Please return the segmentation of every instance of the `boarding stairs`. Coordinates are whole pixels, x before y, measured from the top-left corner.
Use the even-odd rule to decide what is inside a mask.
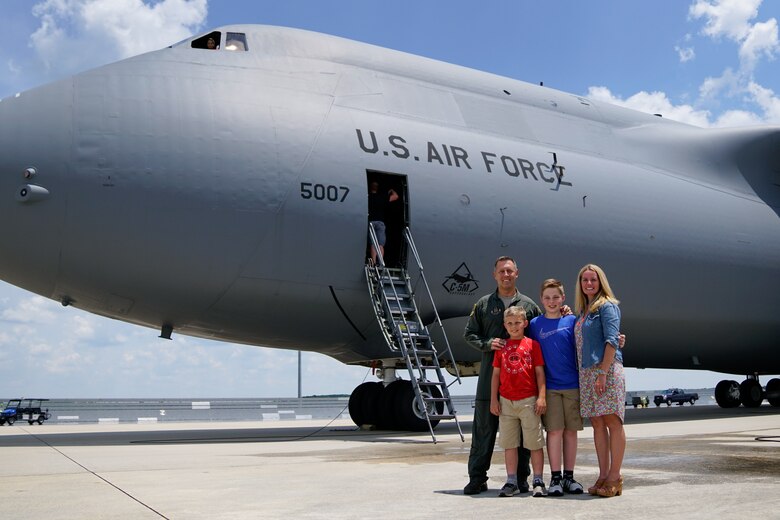
[[[387,268],[379,249],[373,225],[369,223],[369,234],[371,242],[377,252],[377,263],[367,265],[365,269],[370,294],[377,319],[388,347],[406,363],[415,396],[414,412],[420,419],[425,418],[434,443],[436,439],[434,428],[441,420],[453,420],[463,442],[464,438],[448,388],[456,382],[460,384],[460,376],[445,332],[424,273],[423,266],[409,228],[405,227],[403,235],[408,251],[412,253],[418,272],[414,285],[407,268]],[[436,349],[427,326],[422,322],[413,285],[424,288],[435,317],[433,325],[440,327],[446,348]],[[447,385],[441,366],[442,361],[450,364],[454,372],[454,380]]]

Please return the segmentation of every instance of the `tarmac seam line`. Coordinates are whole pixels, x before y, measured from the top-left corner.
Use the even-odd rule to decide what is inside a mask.
[[[142,501],[104,477],[92,470],[88,468],[76,460],[66,454],[42,438],[31,432],[23,428],[20,428],[26,433],[48,447],[89,473],[101,480],[115,489],[162,518],[166,520],[170,520],[170,519],[149,505]]]

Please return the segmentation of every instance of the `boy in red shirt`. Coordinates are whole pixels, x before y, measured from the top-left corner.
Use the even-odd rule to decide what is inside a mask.
[[[499,445],[505,450],[505,463],[507,474],[507,482],[499,492],[500,497],[512,496],[519,491],[517,480],[518,450],[521,439],[524,447],[530,450],[533,475],[533,497],[545,496],[545,486],[542,479],[544,464],[543,448],[544,444],[541,416],[546,410],[546,385],[544,371],[544,361],[539,343],[524,336],[525,328],[528,324],[525,312],[521,307],[514,306],[506,309],[504,316],[504,325],[510,337],[501,350],[495,353],[491,386],[491,413],[499,417]]]

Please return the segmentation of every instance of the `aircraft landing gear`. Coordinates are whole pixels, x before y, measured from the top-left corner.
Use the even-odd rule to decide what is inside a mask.
[[[349,401],[349,412],[353,422],[360,427],[376,427],[390,430],[413,431],[426,431],[428,427],[422,405],[416,397],[411,380],[395,379],[395,371],[391,369],[383,369],[379,376],[391,381],[386,385],[381,382],[367,382],[360,385],[352,392]],[[431,390],[433,397],[441,397],[439,390],[433,386]],[[444,406],[442,402],[436,402],[438,413],[442,414]],[[430,423],[434,427],[440,422],[436,420]]]
[[[352,420],[360,427],[371,425],[375,426],[379,425],[379,398],[384,390],[383,382],[365,382],[355,388],[350,396],[348,408]]]
[[[732,380],[722,380],[717,385],[715,389],[715,398],[718,405],[723,408],[729,408],[738,407],[740,403],[740,388],[737,382]]]
[[[741,404],[748,408],[755,408],[761,406],[762,401],[766,398],[771,406],[780,406],[780,379],[776,378],[771,379],[768,383],[765,392],[762,388],[757,375],[750,375],[740,384],[733,380],[723,380],[718,383],[715,389],[715,398],[718,405],[723,408],[731,408],[739,406]]]
[[[740,402],[747,408],[752,408],[759,407],[763,400],[762,389],[760,384],[756,378],[749,378],[740,383]]]
[[[772,378],[767,384],[766,389],[766,397],[769,402],[772,406],[776,407],[780,406],[780,379],[776,378]]]

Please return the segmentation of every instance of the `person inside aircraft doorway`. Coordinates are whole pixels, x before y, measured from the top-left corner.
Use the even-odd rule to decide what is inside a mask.
[[[368,202],[368,216],[369,224],[373,225],[376,235],[380,253],[384,259],[384,246],[386,242],[386,225],[385,223],[388,204],[396,201],[400,198],[397,192],[391,188],[385,193],[381,192],[378,180],[373,180],[369,183]],[[377,252],[372,243],[370,253],[372,265],[376,265],[377,257]]]

